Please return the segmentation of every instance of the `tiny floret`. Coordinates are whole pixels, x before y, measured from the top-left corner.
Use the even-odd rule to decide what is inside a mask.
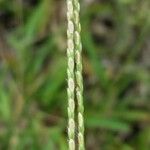
[[[74,91],[74,82],[72,78],[70,78],[68,82],[69,86],[68,84],[69,88],[69,90],[72,91]]]
[[[73,52],[74,46],[73,40],[71,39],[69,39],[68,42],[68,51],[69,49],[72,53]]]
[[[83,127],[83,117],[81,113],[78,114],[79,126],[80,128]]]
[[[68,24],[68,29],[70,33],[73,33],[74,31],[74,25],[72,21],[69,21]]]
[[[73,140],[71,138],[69,141],[69,150],[75,150],[75,144]]]

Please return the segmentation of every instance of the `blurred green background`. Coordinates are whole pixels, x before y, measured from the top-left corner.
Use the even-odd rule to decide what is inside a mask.
[[[67,26],[66,17],[66,0],[0,0],[0,150],[67,150],[67,96],[66,91],[67,83],[66,66],[67,68],[66,47],[66,30]],[[150,51],[150,0],[81,0],[81,7],[82,40],[83,46],[83,61],[84,69],[83,71],[84,81],[85,126],[86,146],[86,150],[150,150]]]

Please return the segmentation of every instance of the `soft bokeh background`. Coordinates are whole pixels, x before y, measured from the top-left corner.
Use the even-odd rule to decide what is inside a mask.
[[[66,66],[67,61],[66,54],[66,0],[0,0],[0,150],[67,150],[67,100],[66,89],[67,85]],[[86,150],[150,150],[150,0],[81,0],[81,15],[82,33],[84,74],[84,100],[85,104]]]

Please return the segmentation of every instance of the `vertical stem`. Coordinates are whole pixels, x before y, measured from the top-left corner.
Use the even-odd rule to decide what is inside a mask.
[[[78,105],[78,148],[79,150],[83,150],[85,149],[84,142],[84,120],[83,115],[84,111],[83,102],[83,86],[82,69],[82,55],[81,57],[82,49],[81,38],[80,36],[81,28],[79,16],[80,11],[80,7],[79,0],[74,0],[74,28],[75,26],[74,34],[75,52],[75,60],[76,66],[75,70],[76,82],[76,94]]]
[[[73,0],[67,0],[67,15],[68,27],[67,31],[68,45],[67,51],[68,63],[67,73],[68,77],[68,87],[67,91],[68,97],[68,130],[69,150],[75,150],[75,123],[74,119],[75,115],[74,110],[75,112],[74,92],[75,88],[74,65],[74,56],[75,58],[74,49],[74,34],[73,36],[74,31],[73,14]]]

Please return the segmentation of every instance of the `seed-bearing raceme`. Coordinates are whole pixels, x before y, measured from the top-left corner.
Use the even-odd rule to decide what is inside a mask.
[[[74,27],[73,16],[74,18],[73,9],[73,0],[67,0],[67,18],[68,24],[67,35],[68,43],[67,48],[68,66],[67,70],[68,80],[68,87],[67,91],[68,95],[68,144],[69,150],[75,150],[75,127],[74,112],[75,108],[74,97],[75,83],[74,66],[74,60],[75,56],[74,51]]]
[[[77,112],[78,120],[76,124],[77,124],[78,128],[78,148],[79,150],[83,150],[85,149],[84,142],[84,118],[83,114],[84,110],[83,101],[83,87],[82,68],[82,59],[81,55],[82,49],[81,38],[80,36],[81,28],[79,16],[80,8],[79,0],[67,0],[67,12],[68,28],[67,30],[68,46],[67,50],[68,64],[67,72],[68,76],[68,87],[67,91],[68,95],[68,130],[69,150],[74,150],[76,149],[75,140],[75,96],[76,93],[77,103],[77,108],[78,106]]]

